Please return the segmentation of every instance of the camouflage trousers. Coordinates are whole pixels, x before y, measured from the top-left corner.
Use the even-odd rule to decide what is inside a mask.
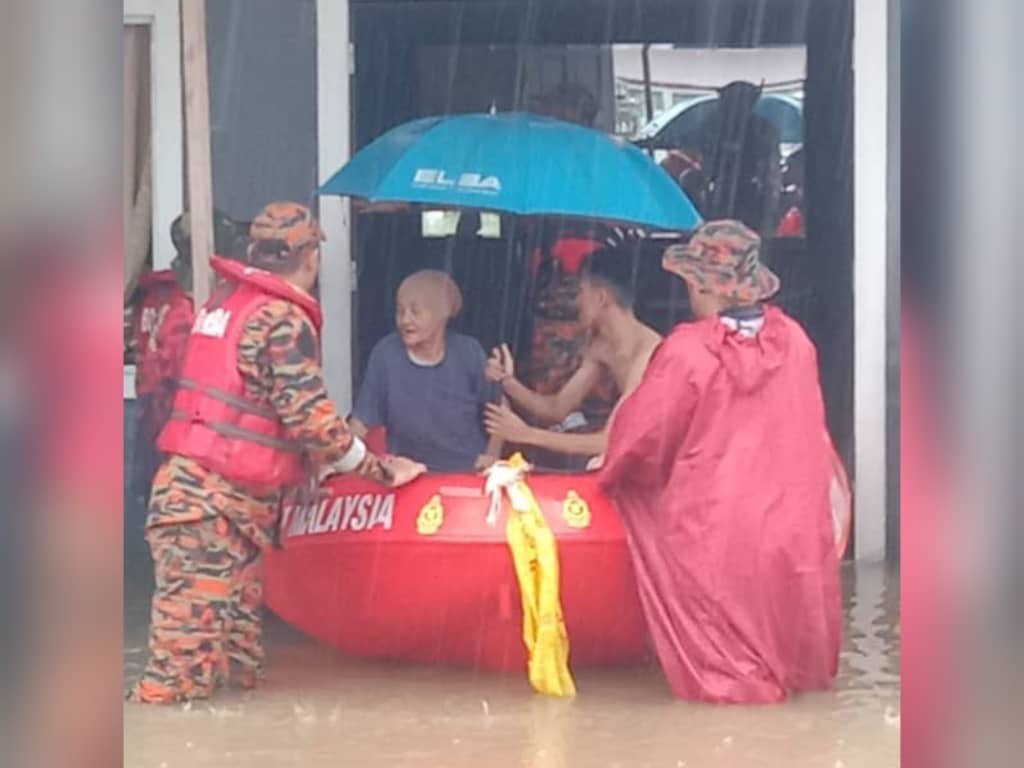
[[[264,654],[262,643],[262,587],[260,549],[227,518],[219,516],[212,520],[154,526],[146,534],[154,561],[156,586],[152,601],[148,664],[131,697],[135,701],[161,703],[208,698],[219,684],[228,682],[232,661],[240,668],[239,684],[253,688],[263,676]]]

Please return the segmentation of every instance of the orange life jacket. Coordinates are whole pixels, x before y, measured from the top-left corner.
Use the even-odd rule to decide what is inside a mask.
[[[319,333],[322,320],[317,300],[273,274],[230,260],[214,256],[210,260],[214,270],[228,281],[199,311],[192,328],[170,419],[160,434],[158,446],[162,452],[190,457],[208,469],[244,486],[268,489],[298,484],[304,480],[303,449],[288,438],[285,427],[271,406],[253,401],[246,391],[238,365],[238,347],[247,320],[270,300],[284,299],[302,307]]]
[[[133,334],[136,346],[136,393],[140,396],[154,394],[161,390],[162,378],[160,339],[165,318],[179,307],[191,313],[192,299],[179,286],[172,270],[161,270],[143,274],[139,280],[141,297],[133,322]]]

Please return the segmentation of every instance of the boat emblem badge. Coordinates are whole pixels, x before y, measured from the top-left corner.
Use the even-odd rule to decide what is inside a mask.
[[[444,516],[444,511],[440,495],[435,494],[422,508],[419,513],[416,524],[418,533],[424,536],[428,536],[436,534],[443,524]]]
[[[570,490],[563,503],[562,511],[564,520],[570,528],[579,529],[589,528],[591,521],[591,513],[588,504],[574,490]]]

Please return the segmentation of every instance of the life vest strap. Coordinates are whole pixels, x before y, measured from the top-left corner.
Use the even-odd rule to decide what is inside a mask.
[[[276,450],[291,454],[300,455],[304,452],[301,446],[290,441],[278,439],[255,433],[229,423],[204,420],[199,421],[203,426],[224,437],[248,441]],[[181,410],[172,411],[171,419],[186,422],[193,422],[197,421]]]
[[[264,407],[232,394],[216,387],[202,386],[189,379],[178,379],[178,388],[193,391],[229,405],[242,412],[270,419],[278,419],[277,413],[271,408]]]

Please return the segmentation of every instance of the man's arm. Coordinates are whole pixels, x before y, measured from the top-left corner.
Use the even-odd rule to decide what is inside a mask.
[[[503,403],[501,406],[488,406],[485,412],[485,425],[488,432],[493,437],[500,437],[510,442],[537,447],[560,453],[590,456],[602,454],[607,446],[607,429],[592,433],[561,433],[529,426]]]
[[[589,393],[600,380],[601,374],[601,365],[590,358],[585,358],[582,364],[561,389],[555,395],[544,395],[536,393],[511,376],[503,380],[502,387],[504,392],[515,405],[543,422],[550,424],[558,424],[583,403]]]
[[[597,432],[589,433],[563,433],[540,429],[531,428],[531,439],[524,443],[554,452],[566,454],[580,455],[589,457],[603,454],[607,446],[607,431],[603,429]]]
[[[505,442],[499,437],[495,436],[490,436],[487,443],[483,455],[477,464],[489,463],[490,460],[495,460],[500,457],[501,452]]]
[[[310,322],[297,308],[278,302],[272,302],[264,307],[247,325],[240,344],[240,352],[245,359],[247,343],[256,343],[265,350],[265,363],[270,379],[270,400],[292,439],[300,443],[317,466],[353,463],[351,470],[379,482],[387,482],[387,474],[380,462],[349,429],[327,394],[322,370],[317,355],[317,338]],[[258,342],[265,338],[265,345]]]
[[[493,463],[500,458],[505,442],[504,438],[500,435],[496,434],[490,434],[484,452],[476,460],[475,467],[480,470],[488,468]],[[507,397],[503,396],[500,399],[500,406],[507,409],[509,405]]]
[[[488,360],[483,349],[474,338],[471,344],[474,358],[474,376],[476,380],[475,384],[481,408],[485,407],[496,400],[504,405],[508,405],[508,397],[501,392],[501,386],[488,378]],[[475,468],[479,470],[487,469],[500,457],[504,442],[501,436],[491,435],[487,441],[483,451],[476,459],[474,463]],[[510,366],[509,374],[513,373]]]

